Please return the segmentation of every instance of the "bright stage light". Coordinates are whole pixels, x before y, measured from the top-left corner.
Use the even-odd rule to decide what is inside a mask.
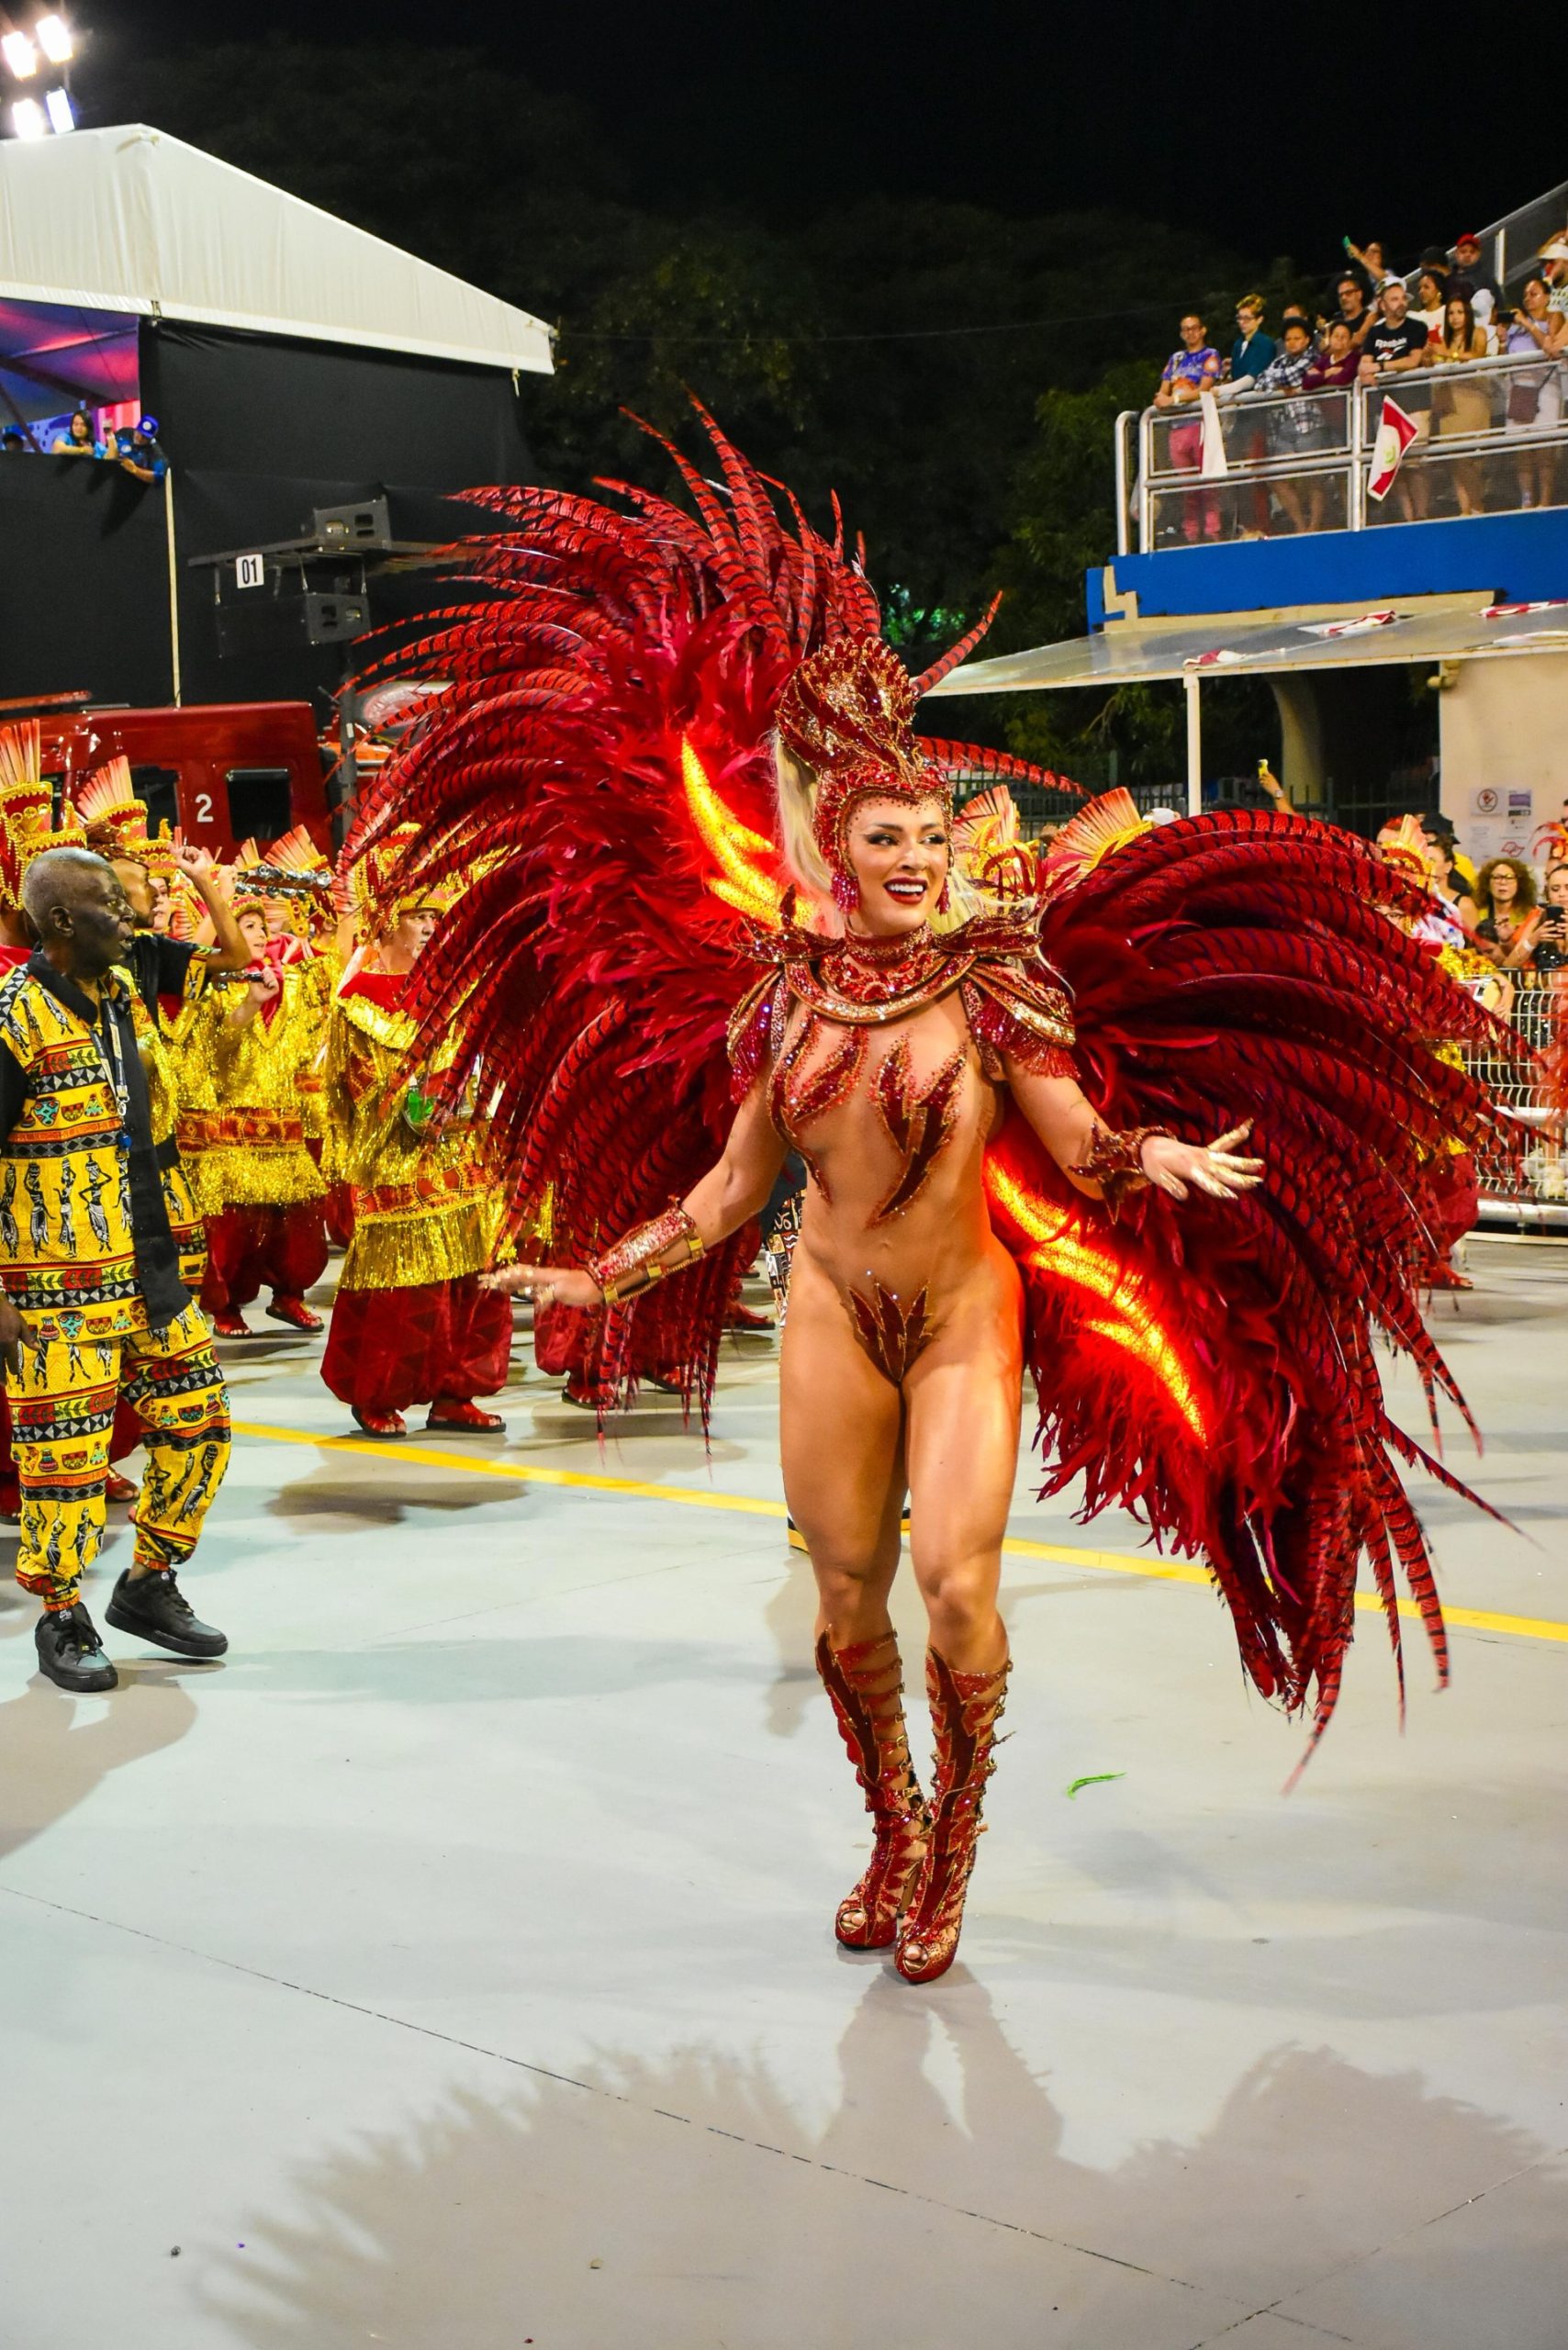
[[[49,135],[49,123],[42,107],[31,97],[15,101],[11,109],[12,123],[15,135],[18,140],[39,140]]]
[[[73,55],[73,44],[69,27],[59,14],[50,13],[38,19],[33,28],[33,36],[45,57],[52,63],[62,64],[70,61]]]
[[[0,55],[12,77],[17,80],[28,79],[36,73],[39,60],[33,42],[23,32],[12,31],[0,37]]]
[[[51,88],[46,95],[45,104],[50,124],[57,134],[63,134],[73,130],[75,124],[73,112],[69,95],[62,87]]]

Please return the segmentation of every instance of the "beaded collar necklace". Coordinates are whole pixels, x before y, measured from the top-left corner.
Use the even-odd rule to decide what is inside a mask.
[[[924,923],[912,933],[879,939],[852,933],[833,940],[797,931],[785,941],[783,958],[791,993],[824,1016],[856,1025],[877,1024],[906,1016],[946,995],[959,984],[976,958],[961,932],[938,940]]]

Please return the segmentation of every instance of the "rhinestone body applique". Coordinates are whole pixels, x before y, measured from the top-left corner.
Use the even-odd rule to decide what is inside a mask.
[[[868,1298],[854,1288],[845,1293],[857,1337],[867,1354],[894,1387],[901,1386],[912,1368],[937,1332],[928,1315],[928,1289],[924,1285],[915,1292],[906,1310],[899,1294],[887,1289],[873,1274],[867,1275],[872,1295]]]
[[[774,1127],[805,1159],[824,1198],[831,1200],[831,1191],[821,1168],[803,1141],[810,1128],[849,1097],[861,1070],[866,1048],[865,1033],[858,1029],[840,1029],[824,1059],[814,1069],[803,1070],[801,1066],[825,1024],[812,1013],[775,1063],[769,1088],[769,1107]]]
[[[942,1149],[950,1139],[957,1119],[959,1091],[967,1058],[966,1047],[959,1046],[946,1059],[922,1091],[914,1088],[909,1038],[901,1035],[879,1065],[872,1091],[880,1120],[902,1163],[898,1181],[876,1210],[870,1221],[878,1225],[902,1213],[919,1193]]]

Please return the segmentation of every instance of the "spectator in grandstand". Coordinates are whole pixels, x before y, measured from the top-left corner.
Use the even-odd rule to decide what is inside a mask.
[[[158,422],[155,418],[144,415],[140,420],[127,441],[121,442],[119,459],[122,469],[139,480],[150,484],[162,480],[167,471],[167,462],[157,442]]]
[[[1435,431],[1441,438],[1486,432],[1492,425],[1492,390],[1487,379],[1471,375],[1455,382],[1440,383],[1432,395],[1432,411]],[[1445,304],[1443,332],[1430,352],[1434,364],[1471,366],[1487,356],[1488,340],[1477,324],[1472,302],[1466,294],[1450,293]],[[1461,516],[1484,511],[1481,463],[1476,457],[1456,458],[1448,468]]]
[[[1550,289],[1549,305],[1554,314],[1568,316],[1568,238],[1558,238],[1542,246],[1540,257]]]
[[[1165,409],[1194,407],[1204,392],[1215,389],[1222,378],[1220,352],[1208,342],[1205,323],[1196,312],[1188,312],[1180,319],[1181,345],[1167,363],[1155,394],[1155,408]],[[1217,539],[1220,530],[1219,501],[1212,492],[1182,499],[1182,535],[1190,542],[1202,535]],[[1201,471],[1203,453],[1203,429],[1197,420],[1171,427],[1168,441],[1170,464],[1177,469]]]
[[[1308,452],[1315,444],[1316,420],[1312,403],[1299,397],[1315,358],[1310,325],[1299,311],[1287,314],[1282,331],[1282,349],[1260,374],[1234,386],[1238,398],[1252,396],[1279,399],[1282,404],[1271,408],[1267,416],[1268,453],[1274,458],[1294,456]],[[1318,520],[1307,522],[1298,485],[1285,479],[1272,485],[1285,514],[1296,532],[1321,527],[1322,484],[1313,485]]]
[[[1429,341],[1436,341],[1441,335],[1446,293],[1446,275],[1424,267],[1418,274],[1416,303],[1408,313],[1411,319],[1425,327]]]
[[[1389,375],[1406,375],[1428,364],[1429,335],[1426,325],[1410,312],[1408,293],[1402,280],[1393,280],[1383,291],[1379,315],[1373,321],[1361,346],[1359,376],[1363,383],[1372,384]],[[1409,405],[1404,391],[1394,393],[1403,405]]]
[[[1207,342],[1206,325],[1196,311],[1184,314],[1180,322],[1181,344],[1167,362],[1155,395],[1155,405],[1163,408],[1195,402],[1204,389],[1212,389],[1221,377],[1222,368],[1219,352]]]
[[[1321,395],[1355,385],[1361,354],[1347,319],[1338,316],[1328,322],[1325,345],[1313,355],[1302,381],[1305,393]],[[1318,397],[1305,404],[1310,425],[1302,445],[1322,452],[1343,451],[1349,447],[1349,420],[1347,400]],[[1309,495],[1313,516],[1309,528],[1321,529],[1327,486],[1321,476],[1310,483]]]
[[[1420,519],[1428,510],[1428,485],[1415,462],[1421,456],[1431,422],[1426,392],[1417,390],[1413,378],[1431,362],[1428,327],[1410,311],[1408,292],[1402,280],[1394,280],[1383,290],[1379,315],[1363,343],[1358,380],[1370,386],[1391,377],[1385,387],[1417,425],[1417,437],[1406,457],[1392,495],[1399,511],[1408,519]],[[1375,426],[1375,416],[1369,420],[1369,431]]]
[[[1480,238],[1473,232],[1464,232],[1455,241],[1455,267],[1448,287],[1450,294],[1461,290],[1461,281],[1468,289],[1477,324],[1489,332],[1497,311],[1502,308],[1502,294],[1497,280],[1484,265]]]
[[[1329,319],[1330,327],[1335,319],[1342,320],[1347,326],[1358,354],[1378,314],[1368,303],[1361,277],[1354,272],[1347,271],[1338,279],[1335,289],[1338,308]]]
[[[1494,958],[1505,969],[1529,968],[1530,944],[1540,921],[1533,873],[1529,866],[1518,858],[1503,856],[1489,859],[1482,867],[1476,883],[1480,917],[1475,926],[1476,942],[1495,950]]]
[[[1559,863],[1550,867],[1546,875],[1540,923],[1532,941],[1533,968],[1542,974],[1568,969],[1568,863]]]
[[[0,432],[0,453],[34,453],[35,444],[17,426],[8,426]]]
[[[1533,272],[1520,288],[1519,307],[1504,310],[1504,356],[1517,360],[1540,354],[1549,361],[1562,356],[1568,342],[1568,312],[1553,312],[1550,306],[1550,291],[1544,275]],[[1562,378],[1558,367],[1547,364],[1539,367],[1518,367],[1508,372],[1506,393],[1506,430],[1511,433],[1537,432],[1555,427],[1562,420],[1563,402]],[[1545,507],[1555,503],[1556,453],[1546,444],[1521,451],[1518,462],[1519,498],[1522,508]]]
[[[1226,383],[1218,387],[1218,393],[1230,396],[1260,375],[1275,357],[1280,345],[1264,329],[1264,304],[1261,296],[1254,293],[1243,297],[1236,308],[1237,332],[1227,364]],[[1269,491],[1262,483],[1239,483],[1234,493],[1238,535],[1266,536],[1270,519]],[[1265,422],[1260,416],[1235,432],[1227,446],[1232,462],[1253,465],[1265,461],[1269,453]]]
[[[1259,375],[1276,355],[1278,346],[1274,339],[1263,330],[1265,306],[1261,297],[1254,293],[1244,296],[1238,304],[1236,313],[1238,331],[1227,364],[1226,374],[1229,382],[1242,381]]]
[[[1351,262],[1358,265],[1369,297],[1380,294],[1390,283],[1403,283],[1385,265],[1383,243],[1376,239],[1369,240],[1363,247],[1358,247],[1347,237],[1343,241],[1345,251]]]
[[[1325,346],[1313,359],[1305,379],[1307,389],[1334,388],[1357,381],[1361,353],[1349,320],[1340,315],[1328,321]]]
[[[92,418],[85,409],[79,408],[69,418],[65,431],[56,435],[50,445],[50,453],[103,459],[106,453],[105,444],[96,438]]]

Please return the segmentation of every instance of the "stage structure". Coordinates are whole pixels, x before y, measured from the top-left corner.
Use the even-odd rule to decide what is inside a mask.
[[[321,513],[374,506],[402,549],[474,527],[472,513],[446,502],[460,488],[530,478],[521,378],[552,371],[551,330],[537,319],[297,198],[158,130],[140,125],[78,132],[64,140],[0,142],[0,427],[9,462],[0,465],[0,699],[83,689],[98,704],[321,699],[340,682],[345,657],[345,584],[276,561],[265,551],[313,540]],[[166,474],[144,483],[114,464],[47,453],[54,435],[80,404],[106,444],[144,413],[156,417]],[[361,625],[415,609],[417,573],[387,578],[355,548],[349,612]]]

